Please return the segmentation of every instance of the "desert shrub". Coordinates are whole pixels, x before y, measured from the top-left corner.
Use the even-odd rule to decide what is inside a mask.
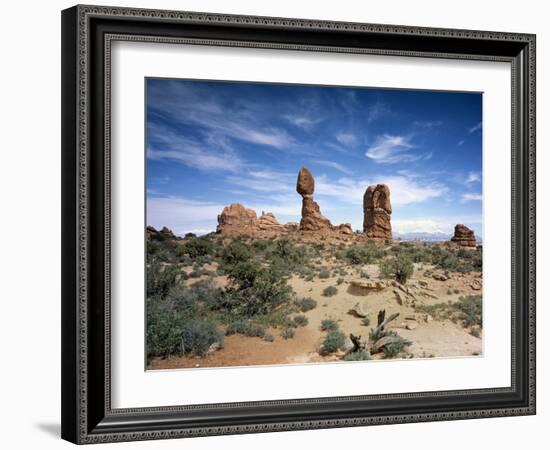
[[[222,261],[225,266],[231,266],[236,264],[240,262],[244,262],[249,260],[252,255],[249,247],[245,243],[240,240],[236,239],[224,247],[221,253],[221,257]]]
[[[326,279],[330,278],[331,275],[329,270],[324,269],[319,272],[318,277],[321,279]]]
[[[254,266],[247,263],[240,263],[227,272],[234,282],[235,286],[227,289],[224,293],[219,309],[226,309],[236,315],[248,317],[272,312],[276,307],[291,300],[291,289],[281,277],[279,272],[266,267]]]
[[[265,328],[261,325],[246,321],[239,321],[230,323],[226,329],[225,335],[241,334],[250,337],[264,337],[266,333]]]
[[[201,268],[197,269],[195,269],[188,273],[188,276],[192,278],[197,278],[201,276],[205,275],[205,270]]]
[[[164,262],[173,263],[178,261],[178,249],[181,247],[173,240],[166,240],[162,237],[159,241],[154,238],[146,243],[147,257],[148,261],[152,261],[154,259],[160,262]]]
[[[322,320],[321,325],[320,327],[322,331],[336,331],[340,328],[337,322],[333,320],[329,319],[326,319]]]
[[[410,259],[406,256],[402,255],[397,256],[392,258],[386,259],[380,264],[380,272],[382,277],[387,278],[395,278],[399,283],[405,284],[408,278],[412,275],[414,270],[414,266]]]
[[[363,361],[370,360],[371,358],[370,353],[363,349],[361,349],[354,352],[348,353],[344,358],[345,361]]]
[[[282,337],[285,339],[290,339],[294,337],[295,333],[294,329],[291,327],[286,327],[282,329],[281,333],[281,337]]]
[[[343,270],[343,268],[339,270],[339,275],[341,275],[343,277],[349,274],[348,273],[344,268]]]
[[[450,252],[445,252],[444,254],[440,255],[437,262],[437,266],[445,270],[452,271],[457,271],[460,266],[460,262],[458,258],[454,254]]]
[[[324,341],[323,341],[321,350],[323,354],[332,353],[344,347],[345,343],[345,335],[341,331],[333,330],[328,333],[325,337]]]
[[[304,297],[306,298],[302,298],[295,301],[296,306],[298,307],[301,312],[306,312],[313,309],[317,306],[317,302],[313,299],[309,297]]]
[[[257,277],[258,277],[262,270],[262,268],[258,262],[251,260],[245,261],[240,261],[226,268],[226,274],[243,289],[253,286]]]
[[[305,278],[305,281],[313,281],[314,275],[310,274],[311,275],[307,275]]]
[[[322,294],[324,296],[329,297],[333,296],[337,294],[338,290],[335,286],[329,286],[325,288],[324,287]]]
[[[478,338],[480,337],[480,329],[475,327],[474,327],[470,329],[470,334],[475,337]]]
[[[174,309],[178,309],[183,310],[192,308],[196,305],[197,297],[193,295],[193,291],[181,285],[175,285],[171,287],[166,296],[166,302],[171,305]]]
[[[432,305],[416,305],[414,310],[421,312],[427,313],[438,319],[450,319],[456,322],[460,319],[465,327],[482,327],[482,295],[471,295],[466,296],[460,297],[458,302],[452,303],[440,303]]]
[[[211,239],[203,237],[199,238],[194,238],[186,239],[183,248],[183,252],[188,254],[191,258],[195,258],[204,256],[209,255],[214,251],[214,245]]]
[[[277,239],[273,247],[272,256],[273,259],[280,259],[287,269],[291,270],[296,267],[301,265],[305,262],[306,258],[306,249],[297,247],[294,243],[286,239]]]
[[[367,317],[366,317],[362,319],[361,323],[365,326],[369,326],[370,324],[370,319]]]
[[[223,336],[212,321],[206,320],[191,320],[184,323],[181,335],[181,344],[183,353],[188,353],[199,356],[205,356],[210,346],[216,342],[223,344]]]
[[[292,319],[295,325],[301,327],[307,326],[308,322],[308,318],[303,315],[299,315],[297,316],[296,316]]]
[[[180,273],[180,269],[175,265],[170,265],[162,266],[159,262],[155,261],[147,266],[146,271],[146,289],[148,297],[154,296],[163,297],[167,294],[171,287],[175,285],[177,278]]]
[[[387,358],[392,358],[400,354],[408,343],[409,342],[404,339],[399,337],[400,339],[398,340],[388,344],[383,347],[384,356]]]
[[[154,308],[148,304],[147,311],[147,328],[146,332],[147,352],[148,357],[157,356],[165,357],[172,354],[181,353],[181,333],[186,320],[184,316],[168,309],[164,308]]]
[[[340,285],[345,281],[344,278],[338,278],[337,281],[337,285]]]
[[[345,250],[344,255],[347,260],[353,265],[364,264],[369,264],[382,257],[384,253],[382,250],[378,249],[375,245],[371,244],[361,245],[357,244],[351,246]]]
[[[482,326],[482,295],[468,295],[470,296],[460,297],[458,302],[454,305],[461,313],[458,318],[463,321],[464,326],[468,327],[475,326]]]
[[[266,332],[263,337],[263,340],[267,342],[273,342],[274,340],[274,336],[270,333],[268,333]]]
[[[252,242],[252,247],[255,251],[264,252],[271,246],[272,242],[272,241],[265,239],[257,239]]]

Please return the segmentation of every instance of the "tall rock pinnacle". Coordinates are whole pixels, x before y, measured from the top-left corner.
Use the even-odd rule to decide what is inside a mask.
[[[390,200],[390,191],[387,185],[381,184],[369,186],[365,192],[363,200],[364,216],[363,230],[367,238],[381,240],[392,240],[391,216],[392,210]]]

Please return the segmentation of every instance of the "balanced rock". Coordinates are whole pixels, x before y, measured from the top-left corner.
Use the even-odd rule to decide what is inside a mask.
[[[458,245],[462,247],[476,247],[476,239],[474,233],[474,231],[470,229],[466,226],[462,224],[456,224],[454,231],[454,235],[451,239],[451,241]]]
[[[314,180],[313,176],[306,167],[302,167],[298,174],[296,187],[297,191],[302,197],[302,201],[301,220],[299,229],[302,231],[311,231],[332,230],[333,227],[330,221],[322,215],[318,204],[313,200],[314,184]]]
[[[302,167],[298,173],[297,184],[296,189],[299,194],[303,196],[309,195],[309,196],[313,195],[314,191],[314,179],[311,173],[306,167]]]
[[[369,186],[365,192],[363,200],[364,217],[363,230],[367,238],[377,240],[391,240],[392,236],[391,217],[392,211],[390,199],[390,191],[387,185],[383,184]]]

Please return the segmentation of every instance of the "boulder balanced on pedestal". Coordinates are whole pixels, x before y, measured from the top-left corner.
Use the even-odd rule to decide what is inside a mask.
[[[307,168],[302,167],[298,174],[296,191],[302,196],[302,205],[300,227],[298,228],[302,231],[308,231],[331,230],[333,229],[331,222],[321,214],[319,205],[313,200],[314,184],[314,178]]]
[[[367,238],[377,240],[392,240],[392,236],[391,217],[392,211],[390,199],[390,189],[384,184],[370,185],[365,192],[363,200],[364,216],[363,230]]]

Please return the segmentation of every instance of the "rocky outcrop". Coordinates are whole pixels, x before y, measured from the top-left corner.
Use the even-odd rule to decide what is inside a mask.
[[[218,224],[216,232],[219,233],[232,236],[248,234],[256,227],[257,221],[257,216],[254,210],[247,208],[240,204],[237,203],[224,207],[222,213],[218,215]]]
[[[171,230],[165,226],[161,229],[160,234],[160,235],[166,239],[175,239],[176,237],[172,231],[173,230]]]
[[[292,230],[292,226],[284,225],[280,224],[272,213],[262,211],[262,215],[258,218],[254,210],[247,208],[240,204],[232,204],[225,207],[220,215],[218,215],[218,224],[216,232],[226,236],[238,236],[242,235],[263,238],[272,237],[285,234]]]
[[[392,236],[391,217],[392,211],[390,199],[390,191],[387,185],[383,184],[369,186],[365,192],[363,199],[364,219],[363,230],[367,238],[377,240],[392,240]]]
[[[159,240],[170,239],[175,239],[177,238],[174,234],[169,228],[165,227],[164,227],[159,231],[155,229],[155,228],[151,226],[147,226],[146,229],[146,235],[149,240],[153,240],[155,239]]]
[[[471,247],[476,248],[476,239],[474,233],[474,231],[470,229],[466,226],[462,224],[457,224],[454,231],[454,235],[451,239],[451,243],[452,242],[459,246],[464,247]]]

